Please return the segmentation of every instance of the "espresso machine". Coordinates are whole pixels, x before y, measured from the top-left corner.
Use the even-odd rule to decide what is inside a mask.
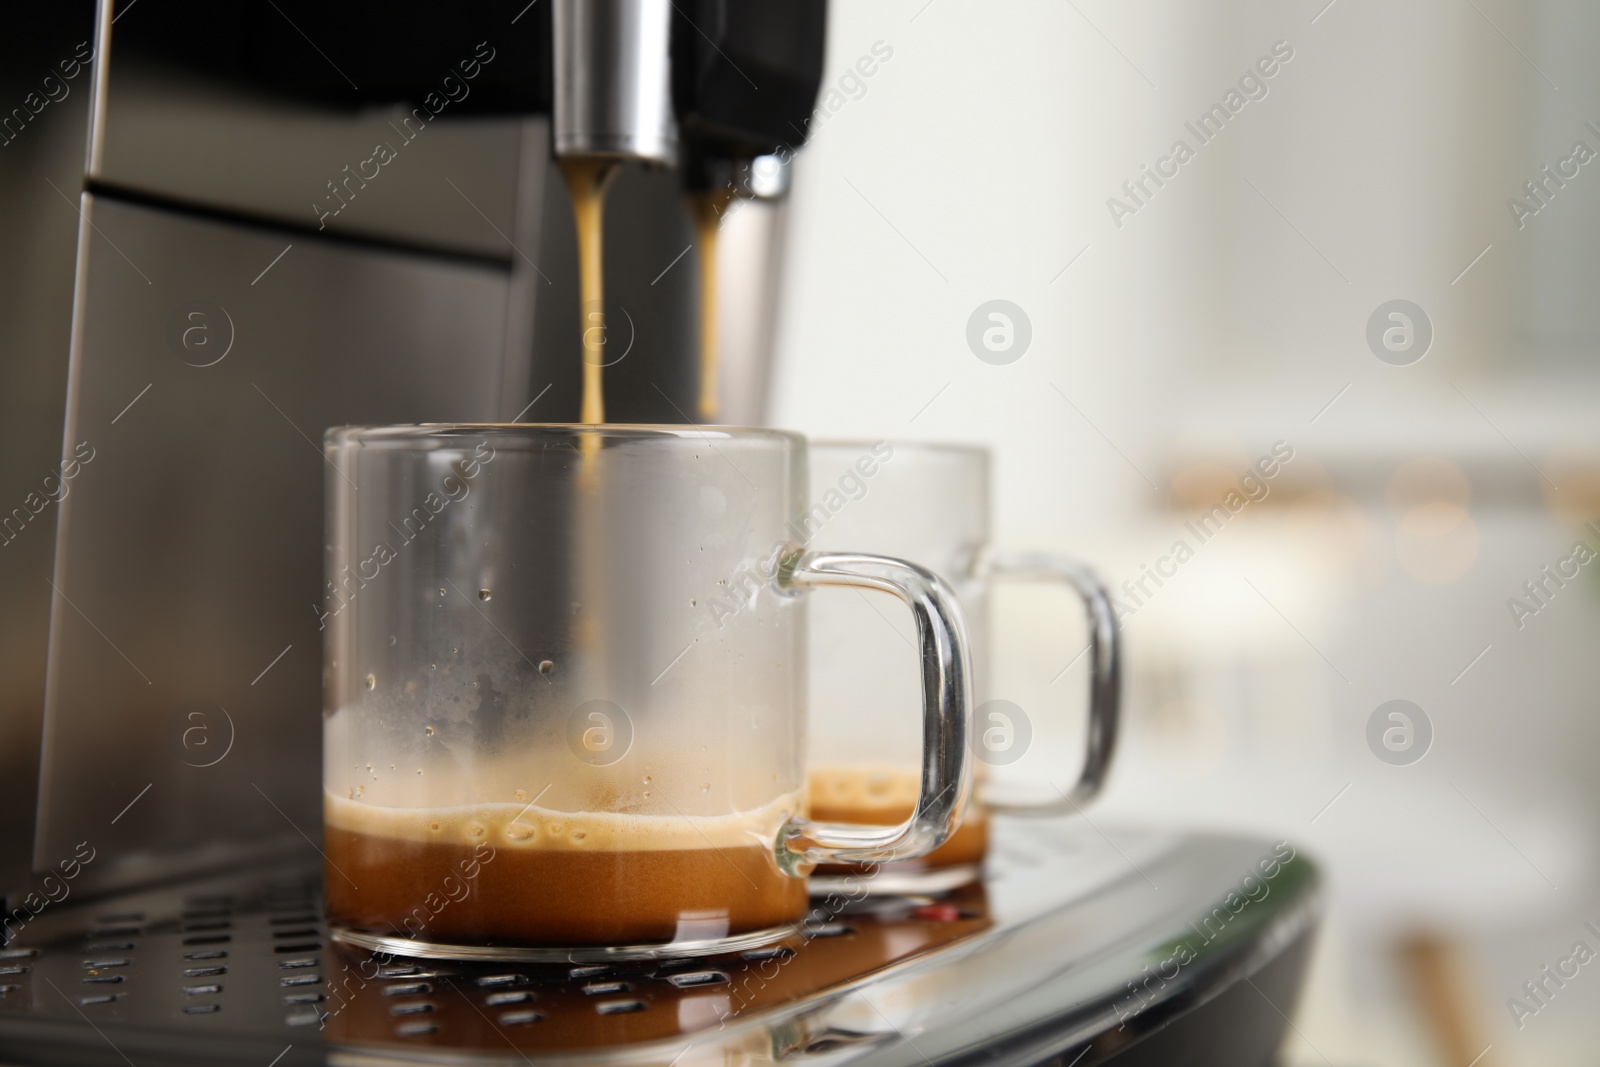
[[[617,422],[693,423],[699,386],[699,276],[685,194],[723,188],[735,198],[721,225],[720,421],[764,424],[791,175],[817,107],[826,32],[823,0],[466,0],[453,4],[103,0],[50,6],[4,44],[4,91],[24,104],[1,125],[0,182],[10,207],[0,254],[10,352],[0,375],[0,432],[9,458],[0,528],[8,682],[0,704],[0,1060],[10,1063],[316,1063],[773,1060],[1126,1064],[1271,1062],[1302,975],[1317,911],[1317,872],[1303,857],[1277,857],[1269,892],[1234,911],[1239,886],[1274,849],[1258,842],[1028,822],[1001,825],[986,879],[941,898],[891,897],[822,904],[797,946],[684,965],[500,969],[365,958],[329,943],[319,913],[323,429],[350,423],[568,421],[578,417],[577,294],[572,212],[555,160],[591,154],[624,161],[607,205],[607,414]]]

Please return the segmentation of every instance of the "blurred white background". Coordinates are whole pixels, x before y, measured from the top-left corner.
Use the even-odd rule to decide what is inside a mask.
[[[1542,206],[1523,189],[1585,144],[1600,153],[1600,7],[1577,0],[1361,0],[964,3],[908,0],[832,6],[828,86],[813,143],[798,159],[774,421],[814,434],[986,441],[998,451],[998,541],[1070,549],[1096,562],[1114,586],[1137,580],[1183,537],[1196,551],[1162,587],[1124,598],[1132,680],[1125,738],[1113,784],[1090,818],[1245,828],[1304,844],[1327,870],[1330,915],[1286,1058],[1292,1064],[1467,1066],[1557,1064],[1591,1064],[1600,1034],[1600,978],[1587,967],[1537,1002],[1523,988],[1583,942],[1600,952],[1600,891],[1595,872],[1599,585],[1592,565],[1532,600],[1523,589],[1583,543],[1600,551],[1600,434],[1595,423],[1600,162],[1545,187]],[[1043,774],[1064,730],[1053,709],[1078,699],[1082,663],[1051,683],[1083,643],[1058,599],[1015,595],[1001,602],[1001,675],[1037,725],[1032,772]],[[1027,351],[1004,366],[981,361],[966,342],[969,316],[995,298],[1019,305],[1032,327]],[[1394,366],[1368,346],[1368,317],[1396,298],[1421,307],[1434,336],[1421,360]],[[1204,545],[1185,530],[1280,440],[1294,452],[1268,488]],[[1374,710],[1395,698],[1414,702],[1431,728],[1432,742],[1381,760],[1366,739]],[[1284,60],[1207,144],[1189,130],[1276,47]],[[1182,139],[1195,155],[1135,203],[1124,190]],[[1456,991],[1455,1048],[1427,1012],[1428,972]],[[849,73],[876,46],[893,50],[868,78]],[[1518,224],[1510,197],[1540,209]],[[1516,619],[1510,597],[1540,610]],[[1138,209],[1114,219],[1109,197]]]

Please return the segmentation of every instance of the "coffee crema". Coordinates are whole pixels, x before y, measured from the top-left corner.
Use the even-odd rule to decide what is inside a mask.
[[[869,766],[865,767],[827,767],[814,769],[809,772],[810,817],[819,821],[874,825],[893,825],[911,818],[921,785],[918,771],[897,767]],[[938,868],[981,863],[988,848],[988,812],[974,801],[968,804],[961,823],[946,842],[927,856],[891,864],[896,869]],[[818,873],[835,873],[852,867],[828,865],[818,868]]]
[[[325,794],[326,903],[332,922],[371,933],[448,943],[578,946],[662,943],[737,935],[794,922],[804,914],[807,900],[805,881],[785,875],[775,864],[772,844],[783,821],[800,811],[804,798],[791,794],[759,810],[716,816],[649,815],[605,812],[559,812],[516,803],[424,808],[379,807]]]

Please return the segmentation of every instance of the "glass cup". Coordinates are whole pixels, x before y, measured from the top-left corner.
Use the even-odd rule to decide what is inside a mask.
[[[946,842],[969,791],[969,666],[959,605],[935,574],[893,557],[803,551],[796,536],[807,479],[804,438],[779,431],[600,425],[422,426],[332,429],[327,433],[327,589],[319,615],[325,634],[325,887],[330,920],[340,940],[370,949],[423,957],[554,960],[693,955],[751,947],[789,934],[808,907],[805,875],[813,865],[922,856]],[[808,589],[829,584],[893,594],[910,607],[921,655],[919,790],[891,825],[808,821],[804,753]]]
[[[1066,556],[1035,552],[997,554],[990,546],[990,453],[985,447],[860,441],[811,442],[811,501],[802,520],[802,532],[811,547],[848,543],[918,559],[946,578],[961,602],[973,654],[977,700],[971,734],[978,760],[976,793],[958,830],[941,849],[880,872],[878,889],[929,889],[973,878],[988,848],[988,814],[993,811],[1051,815],[1078,810],[1102,785],[1116,740],[1120,699],[1119,646],[1111,602],[1096,574]],[[904,627],[859,597],[820,601],[812,611],[810,780],[811,812],[832,822],[892,822],[912,810],[918,788],[918,738],[906,725],[904,676],[883,666],[908,657]],[[1066,791],[1002,794],[984,775],[985,766],[1012,762],[1025,752],[1032,728],[1015,705],[995,699],[988,662],[990,586],[1000,579],[1065,583],[1080,595],[1089,615],[1089,704],[1086,754],[1076,783]],[[821,874],[842,874],[848,867],[819,868]]]

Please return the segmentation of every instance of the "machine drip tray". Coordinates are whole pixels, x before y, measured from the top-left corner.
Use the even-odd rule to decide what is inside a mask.
[[[816,899],[800,933],[769,947],[709,958],[586,964],[464,963],[388,957],[331,941],[320,913],[320,867],[240,873],[46,909],[0,952],[0,1061],[8,1064],[210,1065],[374,1067],[381,1064],[610,1062],[687,1067],[797,1061],[915,1067],[950,1064],[1086,1066],[1163,1064],[1181,1046],[1185,1065],[1268,1067],[1292,1012],[1318,913],[1318,874],[1290,845],[1229,837],[1098,831],[1081,821],[997,819],[985,878],[936,895],[863,895],[843,885]]]

